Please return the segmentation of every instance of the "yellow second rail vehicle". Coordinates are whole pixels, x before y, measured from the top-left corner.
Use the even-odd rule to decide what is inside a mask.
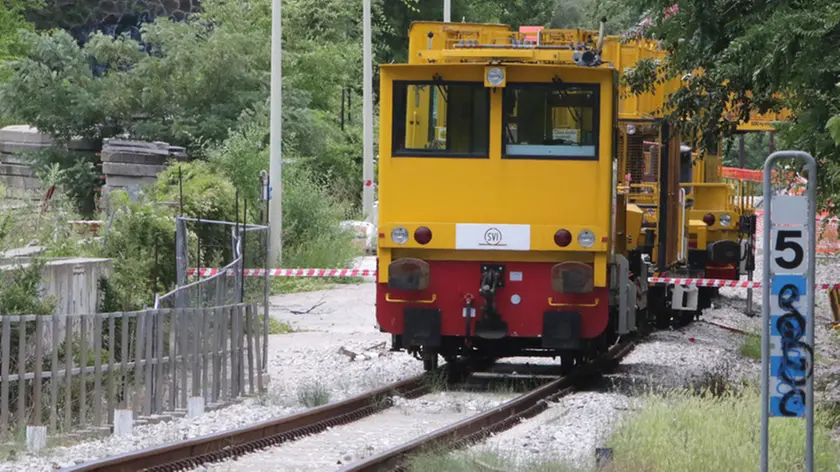
[[[620,336],[631,334],[648,321],[649,271],[692,274],[692,267],[679,256],[691,225],[680,205],[680,140],[670,138],[668,122],[645,118],[632,128],[637,137],[649,135],[654,139],[656,175],[652,195],[634,195],[620,187],[631,121],[620,118],[619,69],[605,58],[604,35],[580,30],[542,30],[535,33],[516,32],[506,25],[418,22],[411,24],[408,63],[381,65],[380,98],[379,225],[376,318],[381,330],[392,334],[394,350],[405,349],[423,360],[426,370],[436,367],[440,356],[447,360],[463,355],[496,358],[515,356],[559,356],[565,368],[604,350]],[[681,310],[696,315],[696,291],[679,287],[659,289],[652,299],[660,322]],[[652,200],[655,216],[646,219],[643,198]]]

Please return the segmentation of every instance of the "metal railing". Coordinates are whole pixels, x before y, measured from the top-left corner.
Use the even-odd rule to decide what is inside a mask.
[[[165,414],[187,409],[189,397],[202,397],[206,405],[219,405],[246,394],[260,392],[263,386],[262,354],[267,341],[254,305],[236,304],[212,308],[147,310],[138,312],[59,315],[0,316],[0,438],[21,437],[26,426],[47,426],[50,433],[68,433],[101,429],[107,431],[114,422],[115,410],[132,410],[135,417]]]

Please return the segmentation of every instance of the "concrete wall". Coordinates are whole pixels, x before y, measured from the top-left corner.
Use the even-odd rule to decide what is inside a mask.
[[[98,285],[100,278],[109,276],[114,268],[110,259],[74,258],[50,261],[46,263],[43,271],[42,286],[42,297],[55,297],[57,302],[55,311],[55,315],[89,314],[97,312],[98,301],[100,296]],[[43,337],[45,354],[52,353],[53,347],[61,343],[65,336],[66,324],[65,320],[60,320],[58,327],[58,340],[53,340],[53,329],[44,330]],[[12,263],[0,266],[0,283],[7,283],[5,279],[11,276],[14,271],[29,265],[25,257]],[[88,323],[87,347],[94,347],[94,339],[91,335],[92,324]],[[77,317],[72,324],[75,333],[78,337],[81,323]],[[4,262],[10,262],[7,257]]]
[[[43,297],[55,297],[57,302],[55,315],[96,313],[99,296],[98,282],[100,278],[109,276],[114,268],[111,259],[91,258],[73,258],[49,261],[45,264],[42,281]],[[0,278],[9,277],[13,271],[30,266],[26,259],[21,259],[15,262],[0,266]]]

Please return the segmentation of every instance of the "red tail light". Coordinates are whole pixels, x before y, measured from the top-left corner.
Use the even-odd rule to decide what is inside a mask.
[[[703,222],[710,226],[714,225],[715,221],[715,217],[713,214],[709,213],[703,217]]]
[[[557,245],[561,247],[565,247],[569,245],[572,240],[572,235],[568,230],[562,229],[556,232],[554,236],[554,240]]]
[[[417,228],[414,234],[414,239],[420,244],[424,245],[430,242],[432,238],[432,231],[427,227],[424,226]]]

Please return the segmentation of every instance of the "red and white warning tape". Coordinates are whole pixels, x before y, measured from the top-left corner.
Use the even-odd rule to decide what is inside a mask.
[[[268,269],[268,276],[273,277],[376,277],[377,270],[361,269]],[[748,289],[759,289],[762,285],[760,281],[740,281],[721,279],[651,277],[647,281],[652,284],[659,284],[690,285],[704,287],[724,287]],[[193,268],[188,270],[187,275],[192,276],[198,274],[202,277],[210,277],[218,274],[221,269],[213,268],[202,268],[198,270]],[[262,277],[266,275],[266,269],[244,269],[244,277]],[[814,286],[819,290],[827,290],[840,289],[840,283],[831,284],[827,283],[818,283]],[[234,270],[228,270],[228,275],[234,275]]]
[[[376,270],[360,269],[268,269],[268,276],[273,277],[371,277],[376,275]],[[187,275],[192,276],[198,274],[203,277],[208,277],[216,275],[220,272],[220,269],[214,268],[202,268],[198,270],[194,268],[188,270]],[[247,277],[261,277],[266,275],[266,269],[245,269],[243,274]],[[227,275],[233,275],[235,270],[229,269]]]
[[[656,277],[647,278],[649,283],[658,284],[691,285],[703,287],[727,287],[734,288],[757,289],[762,285],[760,281],[740,281],[721,279],[678,278]],[[815,288],[819,290],[825,290],[840,289],[840,283],[836,284],[816,283]]]

